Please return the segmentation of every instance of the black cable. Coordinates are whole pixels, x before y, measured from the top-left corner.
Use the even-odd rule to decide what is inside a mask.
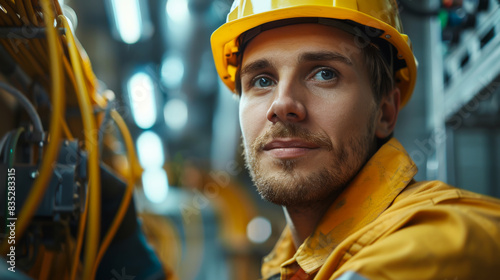
[[[7,143],[10,143],[12,135],[14,132],[13,131],[9,131],[9,132],[5,134],[1,141],[0,152],[0,158],[2,162],[2,163],[7,164],[8,158],[9,157],[6,156],[7,152],[3,150],[7,150],[10,145]],[[2,210],[4,214],[4,221],[2,224],[2,228],[7,231],[4,232],[8,233],[7,227],[8,223],[7,221],[8,209],[8,180],[7,177],[4,183],[5,185],[5,200],[4,205],[5,205]],[[2,159],[2,155],[6,155],[3,157]]]
[[[3,82],[0,82],[0,89],[2,89],[13,96],[19,101],[26,111],[31,119],[34,127],[35,131],[39,133],[39,136],[42,136],[44,132],[42,123],[40,118],[36,110],[29,100],[18,90],[15,88]],[[39,139],[42,140],[44,139]]]
[[[0,158],[1,160],[2,152],[3,148],[6,144],[10,134],[10,132],[4,135],[0,141]]]
[[[14,159],[18,141],[20,136],[24,131],[24,129],[25,128],[21,127],[17,129],[16,129],[10,142],[8,146],[8,168],[12,168],[14,163]]]
[[[4,151],[7,159],[7,170],[9,170],[13,167],[14,163],[14,159],[17,145],[20,135],[24,132],[24,129],[25,128],[21,127],[17,129],[10,132],[9,133],[8,145],[5,145],[6,151]],[[8,232],[7,223],[7,219],[9,211],[8,210],[8,201],[9,203],[8,196],[8,189],[9,183],[8,185],[9,179],[8,181],[9,176],[8,175],[6,179],[5,196],[5,222],[6,220],[5,227],[5,232]]]
[[[8,151],[10,144],[11,139],[13,135],[15,132],[15,130],[11,131],[10,131],[7,133],[5,135],[2,139],[2,146],[0,146],[0,157],[1,161],[5,164],[7,164],[8,158]]]

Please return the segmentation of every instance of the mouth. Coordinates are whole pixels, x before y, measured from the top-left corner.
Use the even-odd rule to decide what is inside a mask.
[[[276,139],[263,146],[262,150],[270,155],[275,158],[284,160],[289,159],[294,159],[308,155],[312,152],[317,150],[321,147],[314,143],[310,142],[300,139]]]

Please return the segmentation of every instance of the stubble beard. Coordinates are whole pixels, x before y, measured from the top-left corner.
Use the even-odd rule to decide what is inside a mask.
[[[287,207],[310,208],[323,201],[335,199],[346,187],[376,150],[374,136],[373,115],[364,134],[360,137],[353,137],[335,147],[327,136],[323,134],[312,133],[305,129],[294,124],[275,123],[265,134],[260,136],[248,147],[243,152],[245,158],[246,166],[255,185],[262,198],[270,202]],[[302,174],[296,169],[297,160],[283,160],[275,159],[272,164],[278,166],[279,171],[273,171],[263,166],[262,161],[263,146],[276,137],[286,137],[303,139],[316,144],[329,152],[331,161],[327,165],[307,174]]]

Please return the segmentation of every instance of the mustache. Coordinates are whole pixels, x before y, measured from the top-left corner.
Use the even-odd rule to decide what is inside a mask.
[[[328,149],[329,151],[333,150],[333,145],[330,139],[326,134],[322,133],[312,132],[307,129],[295,124],[291,123],[284,123],[278,122],[272,126],[262,135],[257,137],[251,146],[253,151],[256,152],[261,151],[264,147],[267,144],[276,138],[294,138],[301,139],[307,142],[313,143],[318,146]]]

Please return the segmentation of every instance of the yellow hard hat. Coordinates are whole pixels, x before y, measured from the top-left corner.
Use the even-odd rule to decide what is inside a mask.
[[[401,92],[401,105],[404,106],[409,100],[415,86],[417,71],[417,63],[412,51],[411,41],[407,35],[403,34],[403,30],[395,0],[254,0],[235,0],[227,17],[227,22],[213,33],[211,39],[212,50],[216,68],[219,75],[229,89],[235,91],[235,77],[238,66],[237,55],[239,51],[239,36],[249,30],[267,23],[296,18],[312,18],[335,19],[350,22],[366,28],[369,33],[374,30],[381,31],[376,34],[378,40],[382,39],[390,43],[396,50],[395,59],[395,81]]]

